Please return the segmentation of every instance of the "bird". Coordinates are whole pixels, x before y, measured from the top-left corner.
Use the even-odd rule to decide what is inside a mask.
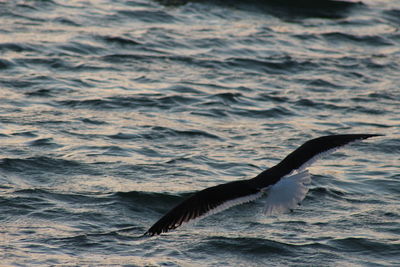
[[[305,197],[308,191],[308,186],[311,182],[311,176],[307,169],[311,164],[321,157],[351,143],[373,137],[380,136],[382,134],[337,134],[324,136],[309,140],[292,152],[276,165],[263,171],[254,178],[229,182],[204,189],[195,193],[173,208],[162,217],[143,234],[146,236],[153,236],[168,232],[181,226],[182,224],[198,220],[208,216],[225,210],[233,206],[253,201],[266,194],[264,213],[268,215],[276,214],[291,210],[297,207]]]

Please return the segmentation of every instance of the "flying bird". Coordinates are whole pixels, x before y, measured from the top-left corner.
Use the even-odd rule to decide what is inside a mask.
[[[330,153],[339,148],[352,142],[361,140],[381,135],[375,134],[346,134],[344,135],[332,135],[319,137],[308,141],[291,153],[276,165],[262,172],[254,178],[250,179],[230,182],[207,188],[195,193],[167,213],[152,226],[145,234],[151,236],[158,235],[174,229],[185,223],[200,219],[237,205],[256,200],[266,194],[265,211],[266,215],[284,212],[296,208],[305,197],[308,190],[307,186],[311,181],[311,176],[306,169],[309,166],[316,160],[326,154]]]

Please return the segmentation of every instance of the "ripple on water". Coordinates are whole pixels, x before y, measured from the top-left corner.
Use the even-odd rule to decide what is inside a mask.
[[[38,175],[42,177],[48,182],[52,181],[55,178],[48,176],[49,173],[62,175],[75,174],[85,174],[89,172],[94,172],[88,166],[82,163],[75,161],[43,156],[38,157],[20,158],[2,158],[0,161],[0,167],[3,171],[13,173],[26,175],[28,179],[30,175]]]
[[[398,157],[400,150],[398,125],[400,96],[398,88],[400,7],[396,1],[302,1],[149,1],[145,0],[115,1],[51,1],[0,1],[0,128],[0,232],[3,237],[0,250],[4,250],[3,265],[170,266],[322,266],[396,266],[399,254],[399,180]],[[159,237],[147,238],[139,237],[168,210],[198,190],[224,182],[254,177],[262,170],[276,163],[305,140],[319,135],[355,132],[383,133],[387,136],[351,146],[316,163],[312,168],[313,182],[302,206],[292,212],[275,217],[262,216],[263,200],[236,207]]]
[[[97,99],[77,100],[63,100],[58,102],[60,105],[72,108],[84,108],[104,110],[111,109],[122,109],[126,108],[135,109],[151,108],[163,110],[164,109],[172,109],[178,106],[192,104],[196,102],[196,100],[190,97],[180,96],[181,95],[162,96],[158,94],[152,95],[137,95],[129,97],[118,97],[118,96],[106,98]]]

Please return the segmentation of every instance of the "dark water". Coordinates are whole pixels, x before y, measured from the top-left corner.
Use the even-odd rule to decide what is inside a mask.
[[[399,266],[400,252],[400,1],[371,0],[353,4],[304,1],[279,3],[279,1],[150,1],[146,0],[118,1],[17,1],[0,1],[0,261],[2,266],[326,266]],[[307,139],[332,133],[379,133],[387,136],[350,146],[316,163],[311,169],[313,180],[310,191],[300,208],[291,213],[268,218],[261,214],[262,200],[236,207],[161,237],[145,238],[138,237],[166,211],[196,190],[223,182],[253,177],[262,170],[273,165]]]

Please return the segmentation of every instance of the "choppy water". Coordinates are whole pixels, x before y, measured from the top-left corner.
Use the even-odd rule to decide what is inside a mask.
[[[314,8],[310,1],[281,4],[258,1],[202,1],[176,2],[140,0],[66,1],[58,0],[24,1],[0,1],[0,265],[13,266],[205,266],[395,266],[400,259],[400,1],[368,0],[361,4],[326,3]],[[273,165],[309,138],[332,133],[379,133],[387,136],[350,146],[320,161],[311,168],[313,179],[310,191],[299,210],[276,217],[265,217],[260,212],[262,201],[236,207],[161,237],[139,238],[161,215],[194,191],[223,182],[253,177],[264,169]]]

